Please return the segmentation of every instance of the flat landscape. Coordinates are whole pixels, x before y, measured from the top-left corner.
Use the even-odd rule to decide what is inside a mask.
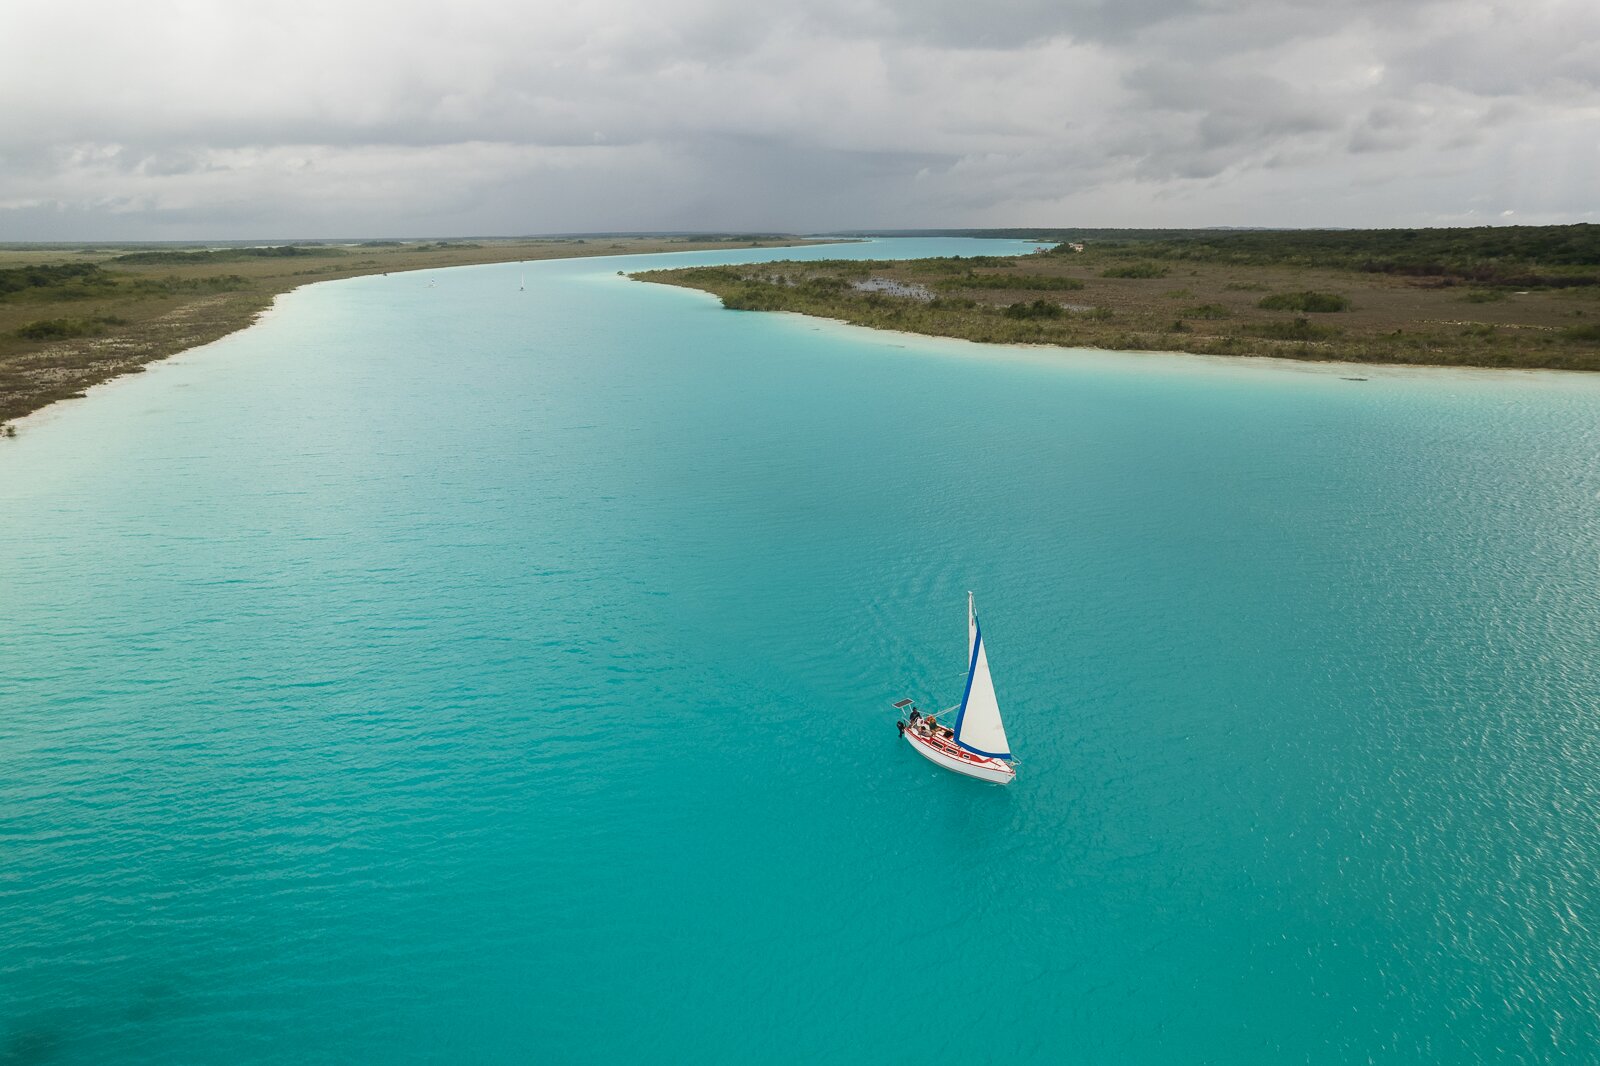
[[[616,269],[740,262],[753,274],[798,273],[771,256],[871,259],[864,281],[915,255],[908,277],[1006,276],[1035,246],[1009,239],[895,239],[802,250],[728,249],[627,261],[568,259],[353,284],[308,286],[203,354],[100,390],[0,442],[0,808],[7,816],[0,922],[0,1063],[483,1063],[1016,1062],[1307,1064],[1588,1062],[1600,1039],[1600,923],[1600,821],[1600,657],[1599,374],[1414,372],[1351,385],[1363,368],[1033,350],[1028,358],[968,358],[926,338],[721,310],[712,300],[623,280]],[[935,764],[900,737],[894,700],[942,711],[969,696],[968,590],[974,593],[1016,780],[997,788]],[[963,990],[974,1025],[928,1025],[905,989]],[[1072,301],[1108,289],[1185,282],[1082,274],[1084,288],[1023,290],[1013,299]]]
[[[0,5],[0,82],[12,86],[0,150],[0,1066],[900,1063],[1600,1065],[1600,137],[1600,1],[1359,3],[1325,10],[1260,0],[742,5],[724,0],[367,4],[89,3]]]
[[[787,262],[652,271],[639,278],[713,291],[730,309],[795,311],[874,327],[992,342],[1401,364],[1600,370],[1600,225],[1435,230],[1311,231],[1027,231],[1031,236],[1062,243],[1031,255],[898,261]]]
[[[354,244],[229,245],[205,247],[103,246],[0,246],[0,426],[57,400],[78,396],[87,388],[183,350],[209,342],[249,325],[280,294],[307,283],[363,275],[497,262],[808,243],[792,238],[742,235],[734,237],[613,237],[432,241],[372,241]]]

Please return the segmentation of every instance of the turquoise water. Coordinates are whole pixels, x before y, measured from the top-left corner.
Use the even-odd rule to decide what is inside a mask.
[[[0,458],[0,1062],[501,1061],[1286,1063],[1593,1061],[1600,1042],[1600,379],[1550,374],[1358,370],[1168,356],[999,350],[721,309],[706,295],[625,281],[618,268],[771,256],[753,251],[472,268],[329,283],[291,294],[258,327],[32,419]],[[1006,790],[934,769],[895,738],[892,699],[960,696],[967,588],[976,590],[1020,777]],[[793,253],[876,257],[1013,250],[1005,242],[897,241]]]

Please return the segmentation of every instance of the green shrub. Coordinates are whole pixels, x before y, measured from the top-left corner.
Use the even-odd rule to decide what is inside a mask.
[[[957,257],[941,257],[915,261],[914,265],[919,271],[952,274],[971,274],[973,269],[981,267],[1003,269],[1015,268],[1017,264],[1014,260],[1000,257],[988,256]]]
[[[27,340],[42,340],[63,339],[80,335],[82,331],[71,319],[52,319],[30,322],[15,330],[15,336]]]
[[[722,297],[724,307],[731,310],[754,311],[764,311],[779,310],[785,306],[782,294],[775,286],[750,283],[733,290]]]
[[[1081,280],[1069,277],[1058,277],[1022,274],[1014,276],[987,274],[970,274],[959,277],[941,279],[935,284],[942,290],[951,291],[963,289],[990,289],[1024,291],[1076,291],[1085,287]]]
[[[1186,308],[1180,312],[1183,318],[1216,320],[1231,317],[1232,312],[1223,305],[1209,303]]]
[[[1468,291],[1461,299],[1465,302],[1479,304],[1502,301],[1506,299],[1506,293],[1500,290],[1484,289]]]
[[[1318,313],[1340,312],[1349,309],[1350,303],[1346,297],[1339,295],[1306,290],[1301,292],[1276,294],[1265,297],[1259,301],[1257,306],[1263,309]]]
[[[800,286],[801,290],[809,295],[825,296],[836,295],[841,293],[849,287],[849,283],[843,278],[828,276],[807,278]]]
[[[1562,334],[1567,340],[1581,342],[1600,342],[1600,324],[1591,323],[1568,327]]]
[[[0,298],[28,290],[42,290],[58,298],[74,298],[98,295],[115,286],[115,280],[95,264],[76,263],[50,266],[39,265],[0,269]]]
[[[1040,299],[1030,302],[1020,302],[1011,304],[1004,309],[1005,317],[1013,319],[1027,319],[1060,318],[1065,314],[1065,310],[1058,304],[1044,299]]]
[[[1269,339],[1306,341],[1323,339],[1337,335],[1338,330],[1326,327],[1312,325],[1305,317],[1298,317],[1288,322],[1278,321],[1248,324],[1243,329],[1248,335]]]
[[[43,341],[68,339],[103,334],[108,325],[125,325],[127,320],[117,316],[97,316],[89,318],[61,318],[33,321],[15,330],[15,336],[23,340]]]
[[[129,253],[115,257],[112,262],[128,264],[197,264],[265,258],[273,259],[312,256],[333,256],[346,254],[343,249],[327,246],[310,247],[287,245],[282,246],[205,249],[186,251],[150,251]],[[417,250],[426,249],[426,244]]]
[[[1148,279],[1165,277],[1168,272],[1167,268],[1151,262],[1141,262],[1122,266],[1108,268],[1102,272],[1102,277],[1109,278]]]

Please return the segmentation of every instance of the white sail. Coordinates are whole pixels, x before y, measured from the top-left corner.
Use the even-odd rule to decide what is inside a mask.
[[[1007,759],[1011,757],[989,668],[981,630],[969,592],[969,670],[966,688],[955,726],[955,739],[962,748],[980,755]]]

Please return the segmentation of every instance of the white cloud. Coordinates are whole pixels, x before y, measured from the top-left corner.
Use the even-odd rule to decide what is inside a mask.
[[[133,5],[85,0],[77,5],[9,5],[0,16],[0,240],[497,233],[586,229],[1006,225],[1387,225],[1474,218],[1555,221],[1592,218],[1593,124],[1600,111],[1600,9],[1570,0],[1353,1],[1332,12],[1307,0],[1019,0],[1010,4],[813,0],[770,10],[729,0],[608,0],[577,4],[350,0],[249,6],[172,0]]]

